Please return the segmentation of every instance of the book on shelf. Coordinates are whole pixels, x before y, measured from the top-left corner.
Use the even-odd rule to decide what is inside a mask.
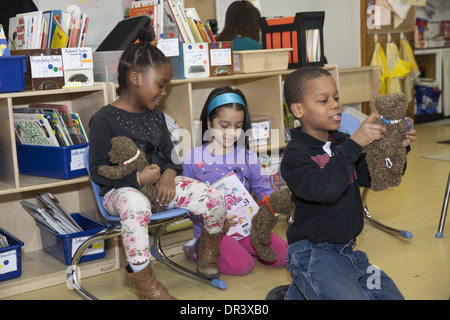
[[[17,140],[18,143],[26,145],[47,146],[54,146],[59,147],[60,145],[52,128],[50,124],[43,114],[37,113],[26,113],[14,112],[13,115],[14,127]]]
[[[259,206],[233,171],[228,174],[211,185],[213,187],[223,192],[227,209],[227,215],[238,215],[235,219],[238,223],[236,226],[231,226],[227,232],[227,234],[237,240],[239,240],[249,235],[251,227],[251,221],[253,216],[258,211]]]
[[[10,56],[10,50],[9,52],[8,42],[6,38],[2,24],[0,24],[0,56]]]
[[[9,17],[9,33],[8,35],[10,47],[15,50],[26,49],[42,49],[53,48],[80,47],[84,46],[87,33],[88,23],[88,15],[82,13],[64,12],[61,10],[48,10],[44,11],[37,11],[17,14],[15,17]]]
[[[73,144],[78,144],[82,143],[80,139],[82,133],[78,131],[67,107],[68,106],[56,104],[50,104],[34,103],[29,105],[30,108],[47,109],[51,109],[56,110],[62,120],[65,127],[72,143]]]
[[[9,246],[9,245],[7,237],[1,234],[0,235],[0,248],[4,248]]]
[[[30,114],[34,117],[40,116],[42,118],[39,118],[47,128],[51,141],[56,139],[57,143],[47,144],[42,143],[37,145],[47,145],[64,147],[88,142],[87,135],[80,118],[78,114],[74,113],[70,113],[65,105],[49,104],[37,104],[32,104],[27,107],[13,107],[13,111],[15,119],[23,118],[22,114]],[[21,128],[16,126],[16,120],[15,122],[17,143],[24,144],[30,144],[25,141],[25,139],[21,139],[22,135],[18,134]]]
[[[79,131],[81,136],[80,137],[81,142],[83,143],[87,143],[89,142],[87,133],[86,132],[83,126],[82,122],[78,113],[70,113],[71,116],[75,126],[77,127],[77,131]]]
[[[64,31],[61,25],[55,17],[52,22],[52,31],[53,29],[52,39],[50,44],[50,48],[64,48],[68,45],[69,38],[65,32]]]
[[[69,229],[73,229],[75,233],[76,232],[84,231],[83,230],[70,215],[65,208],[56,197],[52,193],[49,192],[45,193],[36,195],[36,199],[41,206],[54,212],[55,212],[55,215],[59,216],[61,221],[69,225],[70,225]]]
[[[175,22],[179,32],[182,42],[187,43],[212,42],[216,42],[215,38],[208,23],[202,22],[195,8],[183,8],[181,4],[178,0],[165,0],[164,14],[170,15],[169,19]]]
[[[54,195],[50,193],[40,194],[35,196],[39,205],[37,205],[25,200],[19,200],[25,210],[37,221],[51,230],[61,235],[77,233],[83,231],[83,230],[72,218]]]
[[[151,25],[154,29],[155,35],[159,36],[163,29],[163,0],[145,0],[141,1],[135,1],[131,2],[131,7],[129,10],[129,17],[134,17],[140,15],[148,15],[151,19]]]

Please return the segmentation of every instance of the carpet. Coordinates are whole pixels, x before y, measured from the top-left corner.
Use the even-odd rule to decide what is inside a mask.
[[[450,153],[443,153],[441,154],[436,154],[432,155],[422,156],[424,158],[435,160],[445,161],[450,162]]]

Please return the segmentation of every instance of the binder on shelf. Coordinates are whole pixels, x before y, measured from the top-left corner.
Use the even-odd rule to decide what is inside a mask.
[[[212,77],[219,76],[234,75],[233,60],[232,42],[230,41],[228,42],[221,42],[209,43],[210,65],[210,76]]]
[[[113,29],[100,44],[97,48],[95,52],[106,51],[110,51],[125,50],[129,46],[133,44],[138,38],[138,33],[141,28],[144,28],[152,34],[152,39],[155,39],[155,35],[154,30],[151,24],[151,18],[147,15],[141,15],[125,19],[117,23]]]
[[[308,66],[324,66],[324,60],[323,29],[325,14],[322,10],[317,12],[299,12],[293,17],[275,18],[273,19],[261,18],[260,23],[262,34],[262,44],[264,49],[292,48],[293,50],[290,55],[289,60],[289,68],[293,69]]]

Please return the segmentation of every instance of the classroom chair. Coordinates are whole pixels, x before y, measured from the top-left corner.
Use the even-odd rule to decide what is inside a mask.
[[[371,188],[364,188],[362,194],[362,200],[363,210],[365,215],[365,219],[378,228],[386,232],[403,237],[403,238],[412,239],[413,236],[411,232],[404,230],[395,229],[385,225],[379,222],[373,218],[368,208],[367,203],[368,194]],[[350,114],[346,113],[342,113],[342,118],[340,126],[339,131],[344,132],[348,134],[353,134],[360,125],[360,121],[354,116]]]
[[[95,235],[90,237],[78,248],[73,257],[72,264],[68,269],[67,276],[68,283],[84,298],[90,300],[98,300],[95,296],[82,287],[78,264],[84,251],[95,243],[104,240],[120,236],[121,234],[121,228],[120,217],[110,215],[103,206],[103,197],[99,196],[100,188],[91,178],[91,183],[95,196],[98,208],[106,223],[106,228]],[[150,222],[149,227],[158,227],[154,236],[154,242],[151,248],[151,254],[166,266],[184,275],[200,281],[205,282],[217,288],[225,290],[228,286],[223,280],[217,279],[207,279],[192,271],[174,262],[166,256],[161,244],[161,237],[168,226],[173,223],[179,221],[188,217],[189,210],[185,209],[169,209],[162,212],[153,213]],[[89,174],[89,145],[85,152],[84,159],[87,170]]]

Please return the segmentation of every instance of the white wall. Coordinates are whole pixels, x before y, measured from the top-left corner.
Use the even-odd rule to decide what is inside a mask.
[[[294,16],[296,12],[315,11],[325,11],[324,34],[324,39],[325,55],[329,63],[336,64],[340,67],[358,67],[361,65],[360,52],[360,0],[309,0],[259,0],[261,8],[261,15],[266,17],[281,16]]]

